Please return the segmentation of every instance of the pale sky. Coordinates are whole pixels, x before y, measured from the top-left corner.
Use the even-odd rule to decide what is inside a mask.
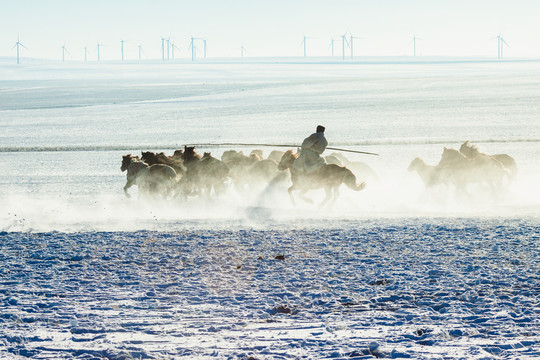
[[[135,60],[139,57],[137,45],[142,44],[144,59],[161,59],[161,37],[170,37],[179,50],[175,50],[175,58],[190,58],[189,41],[191,36],[207,39],[207,54],[209,58],[240,57],[242,44],[247,57],[286,56],[303,56],[303,37],[308,36],[306,49],[308,56],[331,56],[331,37],[337,38],[348,32],[359,38],[354,40],[354,57],[371,56],[413,56],[413,36],[417,36],[417,56],[497,57],[497,41],[495,37],[500,33],[508,44],[504,49],[505,58],[540,58],[540,0],[327,0],[194,0],[190,1],[156,0],[91,0],[0,0],[0,57],[16,57],[16,51],[13,47],[18,37],[27,48],[21,51],[22,58],[45,58],[62,60],[62,44],[67,47],[66,61],[84,60],[84,47],[88,48],[88,61],[96,61],[96,43],[104,44],[100,51],[101,60],[121,60],[120,39],[126,40],[124,51],[126,60]],[[341,55],[341,40],[334,43],[336,57]]]

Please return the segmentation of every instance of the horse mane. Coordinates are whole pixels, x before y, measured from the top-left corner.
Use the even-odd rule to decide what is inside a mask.
[[[296,159],[298,157],[299,153],[300,152],[294,153],[293,150],[290,149],[288,150],[283,154],[285,155],[292,156]]]
[[[473,158],[480,155],[485,155],[479,150],[478,146],[474,144],[469,144],[471,143],[467,140],[466,142],[462,144],[459,151],[467,157],[469,158]]]
[[[451,162],[467,160],[469,159],[466,156],[456,149],[452,148],[448,148],[444,147],[443,153],[439,165],[445,165],[443,164],[449,161]]]
[[[185,163],[188,163],[192,161],[200,160],[201,158],[201,156],[195,152],[195,148],[194,146],[190,147],[186,146],[184,148],[183,159]]]

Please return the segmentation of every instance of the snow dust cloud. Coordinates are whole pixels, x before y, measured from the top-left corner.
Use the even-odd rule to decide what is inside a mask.
[[[238,189],[231,181],[227,180],[224,193],[197,196],[161,198],[141,197],[136,185],[130,188],[131,198],[124,197],[125,174],[119,171],[120,158],[117,152],[107,154],[104,160],[108,165],[99,176],[102,180],[88,179],[88,175],[81,171],[77,176],[85,178],[86,183],[76,178],[71,180],[75,186],[64,179],[56,184],[49,177],[41,178],[37,175],[31,184],[11,184],[11,193],[3,196],[0,214],[0,231],[100,231],[173,230],[179,227],[271,226],[277,224],[301,227],[314,221],[321,226],[331,226],[335,222],[373,218],[402,217],[537,216],[540,212],[540,196],[536,185],[540,182],[540,174],[536,168],[534,159],[523,157],[534,155],[529,150],[516,155],[520,170],[515,179],[506,182],[501,192],[495,192],[486,184],[469,184],[466,193],[457,192],[453,185],[447,184],[426,187],[417,173],[407,170],[409,163],[418,152],[413,149],[404,155],[402,149],[385,149],[381,146],[379,157],[349,157],[363,163],[374,171],[370,177],[357,176],[357,183],[365,181],[367,185],[363,191],[354,191],[341,184],[336,201],[319,207],[326,194],[321,189],[308,191],[305,196],[313,202],[304,201],[295,191],[296,206],[291,203],[287,190],[292,185],[288,171],[283,171],[272,183]],[[436,164],[439,158],[438,149],[443,146],[433,145],[429,156],[423,149],[427,164]],[[394,152],[403,154],[399,156],[391,156]]]

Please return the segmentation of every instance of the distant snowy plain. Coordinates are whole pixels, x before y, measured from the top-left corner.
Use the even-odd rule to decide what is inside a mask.
[[[29,64],[18,67],[2,63],[0,86],[0,271],[0,357],[48,359],[121,359],[142,358],[171,359],[354,359],[385,358],[466,359],[540,358],[540,125],[540,62],[442,61],[406,61],[395,59],[385,62],[288,61],[180,63],[176,64]],[[221,199],[150,201],[124,198],[122,189],[126,176],[120,172],[121,155],[148,150],[169,152],[186,144],[250,143],[297,144],[319,124],[325,124],[330,145],[379,153],[378,157],[347,155],[372,167],[378,175],[360,194],[344,188],[334,207],[321,210],[309,203],[289,204],[286,180],[274,187],[241,192],[231,186]],[[496,197],[478,186],[464,199],[446,188],[425,189],[416,174],[407,172],[408,163],[417,155],[436,165],[444,146],[457,147],[469,139],[487,153],[507,153],[516,158],[520,171],[517,179]],[[206,145],[198,148],[218,156],[231,146]],[[315,191],[311,196],[318,202],[323,194]],[[247,153],[251,147],[237,147]]]

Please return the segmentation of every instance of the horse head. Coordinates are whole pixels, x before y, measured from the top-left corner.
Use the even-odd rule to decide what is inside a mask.
[[[278,165],[278,169],[281,170],[285,170],[290,168],[293,164],[297,157],[297,154],[294,154],[292,150],[287,150],[283,155]]]
[[[175,150],[172,156],[175,159],[183,159],[184,150],[178,149],[180,150]]]
[[[469,158],[473,158],[479,155],[481,153],[476,145],[470,145],[470,143],[467,139],[467,141],[463,143],[460,147],[459,151],[464,155]]]
[[[467,159],[466,157],[457,150],[452,148],[447,148],[445,146],[439,164],[442,165],[446,165],[457,162],[462,161]]]
[[[134,157],[130,154],[122,156],[122,161],[121,170],[122,172],[126,171],[131,162],[131,159],[137,157]]]
[[[194,146],[188,147],[190,146],[185,146],[184,149],[183,159],[186,164],[193,161],[202,159],[201,158],[201,156],[195,152],[195,148]]]
[[[420,166],[425,165],[425,163],[421,158],[417,157],[411,162],[408,168],[408,171],[413,171],[418,170]]]
[[[142,150],[141,155],[141,159],[148,164],[151,165],[159,163],[158,157],[153,152],[147,151],[149,152],[143,152]]]

